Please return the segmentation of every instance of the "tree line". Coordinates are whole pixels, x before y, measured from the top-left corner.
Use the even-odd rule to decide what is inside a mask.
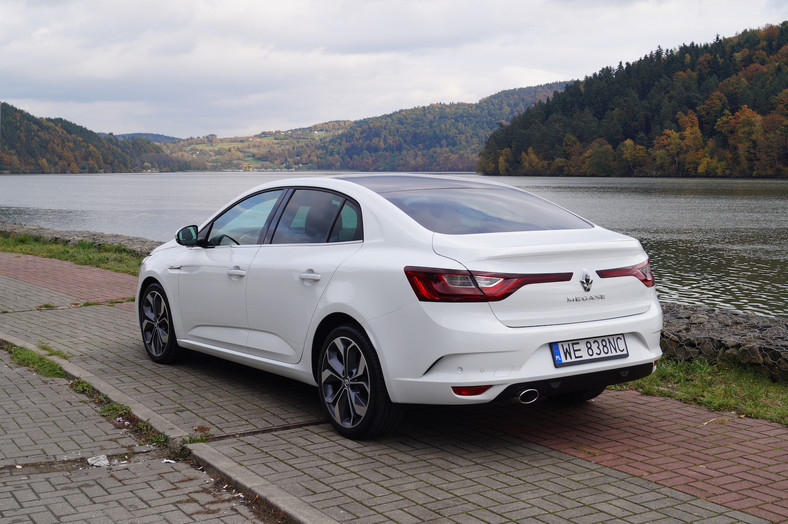
[[[493,132],[480,153],[477,169],[486,175],[729,177],[788,177],[788,25],[787,21],[702,45],[690,44],[666,52],[660,48],[638,61],[605,68],[590,77],[568,84],[563,91],[528,109],[509,124]]]
[[[478,157],[478,153],[493,130],[507,123],[540,100],[545,100],[556,91],[562,89],[567,82],[556,82],[537,86],[505,90],[473,103],[432,104],[356,121],[336,121],[294,130],[263,132],[253,137],[220,139],[214,135],[165,144],[166,150],[191,155],[202,160],[214,169],[232,169],[241,166],[245,169],[300,169],[380,171],[474,171]]]
[[[111,134],[104,136],[61,118],[38,118],[7,103],[0,103],[0,173],[43,173],[47,174],[154,171],[180,171],[204,168],[204,164],[187,157],[168,154],[160,146],[140,137],[121,139]]]

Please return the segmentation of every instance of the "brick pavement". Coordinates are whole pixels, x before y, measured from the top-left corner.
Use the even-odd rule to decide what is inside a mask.
[[[40,377],[26,368],[10,363],[10,355],[0,351],[0,502],[0,522],[188,522],[208,520],[220,522],[246,522],[255,516],[250,510],[232,498],[234,494],[216,489],[209,475],[184,463],[162,462],[166,455],[149,446],[141,445],[131,436],[101,417],[96,408],[70,389],[66,379]],[[112,467],[90,467],[86,459],[102,455],[112,458]]]
[[[103,454],[121,454],[127,452],[138,443],[128,435],[118,431],[109,423],[97,417],[95,408],[70,390],[63,379],[41,377],[26,368],[10,364],[10,357],[6,352],[0,352],[0,416],[3,422],[0,428],[0,468],[44,461],[63,461]],[[87,427],[80,423],[87,418],[96,421]]]
[[[134,294],[135,277],[111,280],[105,272],[0,253],[0,312],[0,333],[36,344],[43,342],[72,356],[71,361],[189,433],[204,425],[215,438],[193,446],[196,455],[213,461],[282,501],[282,492],[296,497],[293,514],[346,522],[417,522],[431,520],[466,522],[538,521],[589,522],[617,520],[624,522],[788,522],[785,482],[788,477],[788,430],[780,425],[719,414],[668,400],[624,392],[608,392],[582,408],[507,405],[463,408],[429,407],[410,409],[397,433],[375,442],[356,443],[339,438],[320,417],[313,388],[202,355],[195,355],[176,366],[156,366],[145,357],[133,314],[126,305],[71,308],[68,301],[119,298]],[[45,281],[18,275],[33,267],[38,271],[57,271],[58,278]],[[60,287],[60,281],[92,281],[90,291]],[[65,309],[35,310],[42,303],[63,304]]]
[[[509,433],[569,454],[674,488],[703,499],[746,511],[773,521],[788,521],[788,429],[779,425],[742,417],[734,413],[715,413],[676,401],[646,396],[630,392],[609,392],[590,405],[554,412],[543,406],[536,406],[537,417],[530,417],[529,429],[523,430],[491,420],[491,425]]]

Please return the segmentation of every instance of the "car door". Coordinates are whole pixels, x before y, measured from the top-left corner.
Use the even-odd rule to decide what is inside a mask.
[[[274,190],[253,195],[233,205],[215,219],[199,233],[202,238],[201,247],[190,248],[184,257],[180,269],[179,284],[179,303],[184,331],[184,338],[196,343],[245,352],[248,335],[248,324],[246,310],[246,292],[248,271],[260,245],[276,204],[284,190]]]
[[[359,207],[355,202],[337,193],[315,189],[299,188],[293,192],[268,243],[262,246],[254,258],[247,282],[247,308],[250,331],[248,342],[249,352],[261,357],[289,363],[296,363],[301,359],[308,330],[318,303],[340,263],[359,249],[362,244],[362,223]]]

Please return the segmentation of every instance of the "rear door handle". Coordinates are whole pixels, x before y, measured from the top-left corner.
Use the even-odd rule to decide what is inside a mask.
[[[244,277],[246,274],[246,270],[244,270],[238,267],[234,267],[234,268],[227,270],[227,274],[234,277]]]
[[[299,275],[300,280],[315,282],[320,280],[321,279],[321,275],[317,273],[310,269]]]

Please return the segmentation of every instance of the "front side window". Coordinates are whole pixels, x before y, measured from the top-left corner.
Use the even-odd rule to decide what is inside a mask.
[[[277,226],[272,239],[273,244],[342,242],[361,239],[361,223],[358,208],[354,203],[335,193],[311,189],[297,189],[286,206]]]
[[[279,189],[250,196],[230,208],[214,220],[206,243],[211,246],[226,245],[252,245],[261,243],[261,234],[272,211],[283,191]]]

